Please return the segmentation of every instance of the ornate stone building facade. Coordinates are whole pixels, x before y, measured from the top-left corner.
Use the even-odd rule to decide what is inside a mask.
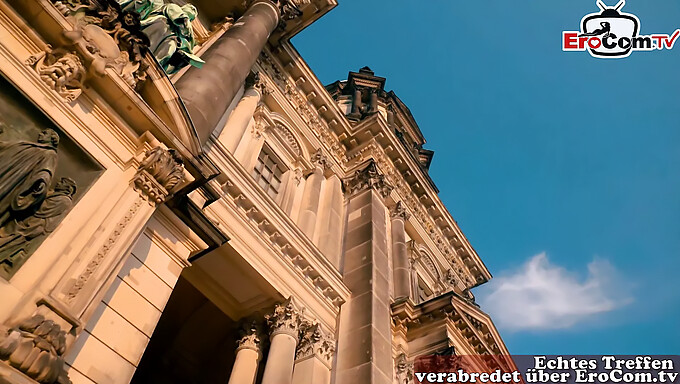
[[[411,383],[415,357],[436,353],[478,356],[472,368],[507,367],[506,349],[490,318],[476,305],[470,290],[492,277],[439,198],[428,172],[433,153],[423,148],[424,138],[407,107],[368,67],[349,74],[348,78],[324,87],[290,43],[291,37],[335,7],[335,0],[184,0],[0,0],[0,292],[0,383],[226,383],[300,384]]]

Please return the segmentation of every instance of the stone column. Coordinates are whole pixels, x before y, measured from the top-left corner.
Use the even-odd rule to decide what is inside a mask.
[[[303,331],[297,351],[295,366],[293,376],[293,384],[330,384],[332,360],[335,349],[335,341],[327,334],[322,330],[319,324],[314,324]]]
[[[404,209],[402,202],[399,202],[391,211],[392,256],[393,266],[393,277],[394,299],[406,298],[411,296],[409,264],[406,242],[405,221],[408,217],[408,213]]]
[[[252,77],[252,81],[247,81],[245,92],[237,105],[233,111],[219,135],[218,141],[222,142],[227,149],[233,154],[244,136],[265,91],[264,86],[261,81],[258,73]]]
[[[302,320],[302,311],[298,310],[294,304],[291,297],[285,302],[276,306],[274,312],[265,317],[271,333],[269,351],[262,381],[262,384],[292,384],[292,378],[300,327]]]
[[[251,70],[271,34],[278,25],[282,17],[278,2],[267,0],[250,0],[245,14],[210,47],[201,58],[206,62],[202,68],[191,68],[178,80],[176,87],[191,117],[198,134],[201,144],[205,144]],[[301,13],[291,2],[280,2],[283,6],[284,14],[283,18],[290,18]]]
[[[343,219],[343,213],[344,199],[341,180],[334,174],[326,179],[325,189],[328,205],[324,208],[328,210],[324,216],[324,219],[318,239],[318,246],[322,252],[335,267],[339,269],[340,265],[340,258],[342,243],[343,227],[342,223]]]
[[[260,357],[260,340],[258,336],[258,330],[257,325],[253,324],[244,331],[242,337],[238,341],[238,346],[236,350],[236,357],[232,371],[229,379],[228,384],[254,384],[257,374],[257,370]]]
[[[311,158],[314,168],[311,174],[307,178],[303,195],[302,204],[298,222],[300,229],[312,240],[317,220],[317,215],[319,207],[319,202],[321,194],[321,186],[324,179],[324,171],[327,166],[327,161],[320,149]]]
[[[348,206],[343,271],[343,280],[352,293],[350,299],[342,306],[339,325],[337,367],[335,384],[392,384],[393,371],[391,321],[388,256],[387,251],[387,216],[384,200],[392,190],[372,160],[365,168],[356,172],[354,176],[344,181],[349,200]]]

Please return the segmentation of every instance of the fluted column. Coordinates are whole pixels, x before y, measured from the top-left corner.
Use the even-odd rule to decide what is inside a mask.
[[[302,204],[298,224],[300,228],[309,238],[313,238],[315,228],[317,220],[322,183],[324,179],[324,171],[327,165],[326,158],[319,149],[312,157],[312,161],[314,165],[314,169],[307,179],[303,195]]]
[[[233,154],[244,136],[265,91],[264,87],[258,75],[253,76],[252,81],[246,83],[246,89],[241,99],[229,117],[224,127],[219,135],[218,140]]]
[[[277,305],[273,313],[266,316],[267,323],[271,333],[269,350],[267,360],[263,377],[262,384],[292,384],[292,377],[299,334],[299,330],[302,320],[302,311],[298,310],[294,304],[291,297],[284,303]]]
[[[393,280],[394,298],[397,299],[411,296],[408,255],[406,243],[405,222],[408,218],[408,214],[404,208],[402,202],[398,202],[396,206],[391,209],[391,224],[392,246],[393,276]]]
[[[242,337],[238,341],[238,346],[236,350],[236,356],[233,368],[229,379],[228,384],[253,384],[257,376],[257,370],[260,357],[260,340],[258,334],[258,328],[253,324],[244,331]]]
[[[334,266],[339,269],[342,244],[343,229],[343,213],[344,199],[341,181],[337,175],[333,174],[326,181],[325,187],[326,201],[325,208],[327,211],[321,223],[320,233],[318,237],[318,245],[321,251]]]
[[[210,47],[202,57],[205,63],[202,68],[191,68],[178,80],[176,87],[192,119],[201,143],[205,144],[251,70],[271,34],[279,24],[281,17],[280,7],[270,0],[249,1],[250,5],[243,16]],[[286,4],[286,12],[291,8],[290,2],[281,2]]]
[[[335,350],[335,341],[325,332],[321,328],[320,324],[314,324],[304,329],[298,346],[294,371],[293,376],[293,384],[329,384],[331,379],[331,372],[332,360]]]

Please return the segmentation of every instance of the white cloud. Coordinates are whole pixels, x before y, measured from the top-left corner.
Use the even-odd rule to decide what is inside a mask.
[[[515,331],[528,330],[564,329],[627,305],[633,300],[627,295],[629,290],[614,267],[608,261],[596,259],[588,264],[588,276],[584,279],[580,279],[565,269],[551,263],[544,252],[533,257],[515,273],[493,279],[482,293],[480,303],[483,309],[491,313],[495,321],[502,328]]]

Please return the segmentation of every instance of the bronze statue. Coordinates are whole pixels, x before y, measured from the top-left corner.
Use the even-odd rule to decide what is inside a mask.
[[[73,205],[73,198],[77,189],[76,182],[69,178],[61,178],[52,191],[47,196],[35,213],[22,218],[14,218],[0,228],[0,269],[4,269],[8,273],[14,268],[19,266],[41,241],[54,231]]]
[[[23,214],[37,208],[45,198],[57,165],[57,147],[59,143],[59,136],[54,130],[45,129],[38,136],[37,143],[27,141],[5,142],[0,140],[0,226],[4,226],[11,217]]]
[[[165,71],[169,74],[175,73],[185,66],[189,65],[200,67],[204,64],[203,60],[192,53],[196,43],[191,23],[197,16],[197,8],[189,3],[182,6],[170,3],[166,3],[162,0],[118,0],[123,10],[139,14],[142,32],[150,39],[149,48]]]

